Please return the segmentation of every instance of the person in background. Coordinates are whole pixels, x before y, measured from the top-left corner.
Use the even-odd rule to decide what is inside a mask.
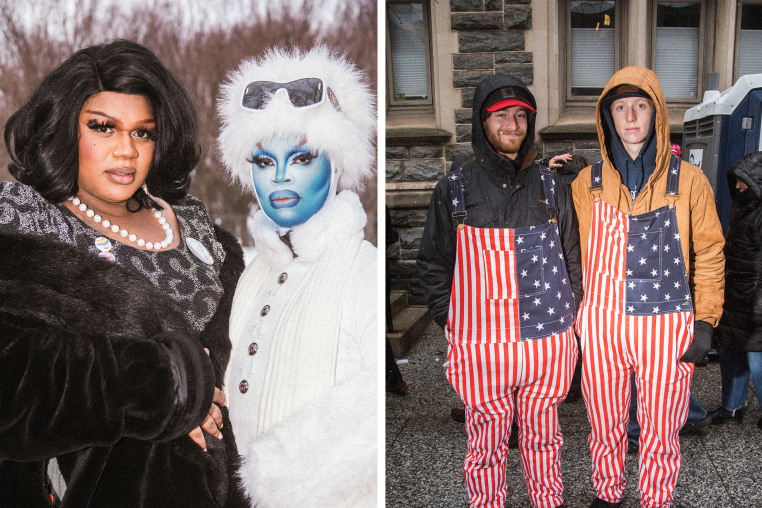
[[[722,383],[722,406],[711,412],[713,424],[741,423],[744,415],[750,377],[753,379],[759,404],[762,408],[762,152],[747,153],[727,171],[728,185],[732,198],[727,229],[725,249],[725,298],[723,306],[723,314],[714,336],[718,348]],[[762,430],[762,418],[756,423]]]
[[[240,429],[241,481],[253,506],[266,507],[326,506],[337,507],[376,507],[377,480],[377,293],[376,248],[363,238],[367,217],[356,191],[374,174],[376,113],[375,100],[359,70],[351,63],[320,46],[304,52],[272,49],[259,57],[243,61],[224,83],[218,109],[223,125],[217,142],[229,173],[256,197],[259,207],[249,224],[257,252],[239,281],[231,314],[230,408],[232,422]]]
[[[388,337],[385,337],[386,387],[386,391],[399,394],[403,394],[407,392],[409,386],[404,380],[395,359],[392,347]],[[393,331],[393,323],[390,299],[391,287],[391,278],[389,257],[386,254],[386,290],[385,297],[386,319],[386,329],[387,333]],[[392,226],[391,215],[388,206],[385,206],[386,224],[386,246],[387,248],[399,240],[399,234]]]
[[[518,441],[530,504],[535,507],[563,507],[560,449],[563,441],[556,413],[569,388],[578,351],[571,326],[578,300],[582,294],[577,226],[567,187],[550,170],[535,163],[534,132],[537,103],[525,84],[513,76],[498,74],[484,78],[476,87],[472,118],[472,159],[454,161],[450,175],[440,181],[433,192],[417,260],[419,277],[431,316],[444,329],[448,344],[447,378],[465,404],[465,420],[469,446],[463,470],[471,506],[503,507],[506,495],[506,463],[514,413],[518,426]]]
[[[663,91],[653,70],[632,66],[616,71],[603,90],[597,106],[597,129],[603,160],[582,170],[571,186],[580,226],[585,292],[576,325],[583,349],[583,392],[591,425],[590,445],[595,496],[590,508],[620,507],[625,487],[626,429],[633,373],[637,387],[637,409],[642,428],[639,453],[640,501],[643,507],[670,507],[681,464],[679,433],[688,413],[690,385],[695,361],[703,359],[711,345],[712,330],[722,314],[723,267],[723,238],[711,187],[701,170],[671,154],[668,114]]]
[[[0,507],[128,507],[246,506],[235,475],[238,454],[221,387],[231,347],[227,334],[234,287],[243,268],[243,254],[236,239],[213,225],[202,203],[188,194],[191,173],[199,160],[195,109],[185,90],[152,52],[137,43],[122,40],[79,50],[54,69],[5,125],[5,143],[13,162],[8,169],[19,182],[0,183],[0,401]]]

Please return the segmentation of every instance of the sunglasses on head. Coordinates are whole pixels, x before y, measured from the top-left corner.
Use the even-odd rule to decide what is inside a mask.
[[[256,81],[248,84],[245,89],[242,100],[242,106],[247,109],[258,110],[264,109],[272,96],[280,89],[285,89],[293,108],[303,108],[322,104],[327,98],[337,111],[341,111],[337,98],[329,87],[324,93],[324,81],[319,78],[302,78],[285,83],[280,83],[268,81]]]

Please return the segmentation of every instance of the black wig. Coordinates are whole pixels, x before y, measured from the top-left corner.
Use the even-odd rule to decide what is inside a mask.
[[[190,173],[201,158],[197,140],[196,112],[190,98],[177,80],[150,50],[139,44],[125,40],[118,40],[110,43],[92,46],[76,52],[45,77],[25,105],[10,117],[5,125],[4,140],[12,161],[8,169],[17,180],[33,187],[50,202],[59,203],[78,192],[78,124],[80,112],[86,100],[91,96],[103,91],[145,96],[151,103],[156,124],[156,142],[146,185],[151,194],[172,203],[186,195],[190,182]],[[141,207],[157,207],[156,203],[140,188],[133,197]]]

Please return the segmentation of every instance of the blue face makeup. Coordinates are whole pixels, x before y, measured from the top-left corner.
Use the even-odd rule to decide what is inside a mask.
[[[331,165],[328,156],[311,150],[307,143],[292,137],[283,137],[277,136],[265,144],[259,144],[248,160],[251,164],[252,177],[259,203],[265,214],[280,227],[287,228],[302,224],[320,210],[326,201],[331,187]]]

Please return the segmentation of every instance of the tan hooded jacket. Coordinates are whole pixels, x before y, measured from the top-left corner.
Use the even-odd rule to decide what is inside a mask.
[[[668,116],[665,98],[659,82],[653,71],[641,67],[631,66],[620,70],[612,76],[601,95],[596,112],[597,128],[603,161],[602,178],[603,190],[600,195],[603,200],[620,210],[634,215],[641,214],[669,204],[665,195],[667,175],[671,153]],[[712,188],[700,168],[683,160],[680,171],[679,196],[676,204],[678,224],[685,264],[689,269],[689,280],[694,298],[695,319],[706,321],[716,326],[722,313],[724,286],[724,239],[715,204]],[[612,88],[625,84],[635,85],[648,93],[653,100],[655,108],[655,122],[654,126],[657,143],[656,168],[633,202],[628,188],[623,184],[619,173],[613,165],[605,143],[608,128],[601,113],[601,101]],[[573,199],[579,222],[583,267],[584,272],[594,198],[591,192],[590,166],[582,170],[572,185]]]

